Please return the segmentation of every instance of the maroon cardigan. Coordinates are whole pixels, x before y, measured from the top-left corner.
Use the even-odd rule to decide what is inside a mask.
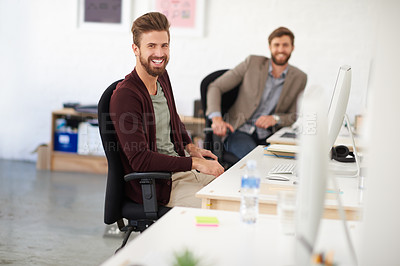
[[[192,141],[186,131],[186,130],[177,113],[170,81],[167,72],[158,77],[166,99],[170,113],[171,121],[171,139],[177,152],[179,157],[165,155],[157,152],[155,119],[152,101],[146,87],[134,69],[125,79],[118,84],[110,100],[110,113],[117,135],[120,145],[123,151],[122,158],[125,174],[133,172],[160,171],[168,172],[191,171],[192,161],[191,157],[185,157],[184,147]],[[171,189],[171,180],[156,180],[156,187],[157,199],[159,204],[165,205],[169,202]],[[142,194],[141,187],[138,181],[130,181],[125,187],[125,193],[129,198],[138,203],[142,203]]]

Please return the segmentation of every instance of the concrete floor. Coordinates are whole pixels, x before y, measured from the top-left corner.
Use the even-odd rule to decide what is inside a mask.
[[[5,160],[0,160],[0,265],[99,265],[112,255],[122,242],[122,237],[103,237],[106,227],[103,221],[104,195],[106,175],[41,171],[37,170],[34,163]]]

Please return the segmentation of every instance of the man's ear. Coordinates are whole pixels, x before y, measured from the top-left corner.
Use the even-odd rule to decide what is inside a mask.
[[[137,56],[139,55],[139,47],[135,44],[133,42],[132,47],[132,49],[136,57]]]

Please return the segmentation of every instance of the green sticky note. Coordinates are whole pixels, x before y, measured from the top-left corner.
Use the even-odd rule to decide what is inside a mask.
[[[217,217],[211,216],[196,216],[196,225],[199,226],[217,226],[219,225],[219,221]]]

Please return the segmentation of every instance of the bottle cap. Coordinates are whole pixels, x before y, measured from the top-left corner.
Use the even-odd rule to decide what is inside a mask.
[[[256,169],[257,165],[257,162],[254,160],[248,160],[246,166],[247,164],[247,168],[250,169]]]

